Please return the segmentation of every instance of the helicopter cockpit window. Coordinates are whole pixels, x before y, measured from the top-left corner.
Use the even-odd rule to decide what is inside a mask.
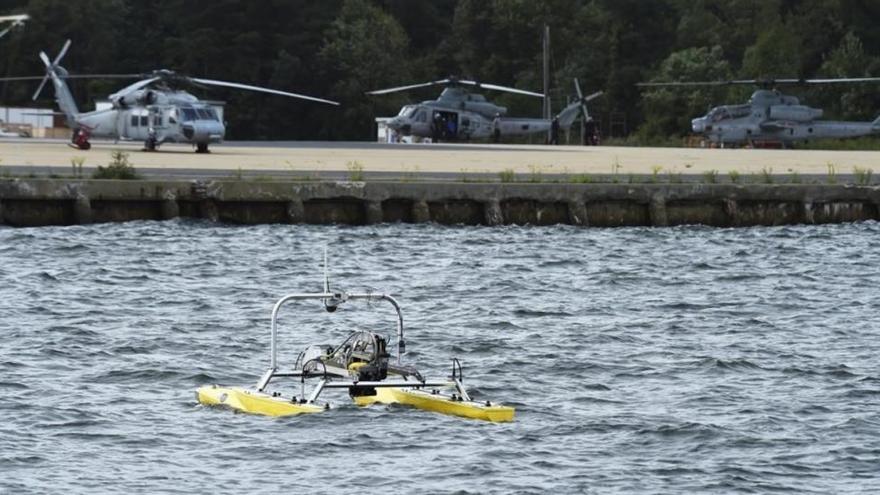
[[[407,105],[402,108],[398,116],[411,117],[416,110],[416,107],[411,105]]]
[[[427,121],[427,117],[426,112],[423,110],[418,113],[416,120],[418,122],[425,122]]]
[[[200,120],[217,120],[216,114],[214,113],[213,109],[207,108],[197,108],[196,112]]]
[[[181,108],[182,115],[183,117],[183,121],[193,121],[198,120],[198,116],[196,112],[193,108]]]
[[[722,107],[716,107],[709,112],[709,117],[712,122],[717,122],[725,119],[729,117],[729,115],[726,109]]]

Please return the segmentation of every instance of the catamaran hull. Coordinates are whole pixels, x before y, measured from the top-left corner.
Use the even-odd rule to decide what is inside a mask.
[[[268,394],[242,388],[234,387],[204,386],[197,389],[197,398],[200,404],[211,406],[225,406],[237,411],[268,416],[286,416],[322,412],[326,408],[313,404],[303,404]]]
[[[495,422],[513,422],[515,411],[513,407],[464,400],[429,391],[397,388],[376,388],[376,395],[355,397],[354,402],[360,406],[368,406],[376,403],[387,404],[403,404],[427,411],[473,419]],[[209,406],[225,406],[240,412],[277,417],[322,412],[329,408],[313,404],[293,402],[288,398],[236,387],[205,386],[196,390],[199,403]]]
[[[376,395],[355,397],[355,403],[360,406],[367,406],[375,403],[390,404],[398,403],[408,405],[423,410],[473,419],[495,422],[508,422],[513,421],[515,412],[514,408],[507,406],[464,400],[420,389],[386,388],[376,388]]]

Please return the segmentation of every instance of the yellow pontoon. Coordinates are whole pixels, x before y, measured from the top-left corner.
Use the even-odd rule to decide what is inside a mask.
[[[237,411],[270,416],[284,416],[315,413],[331,409],[329,404],[318,404],[318,398],[325,389],[347,389],[354,402],[360,406],[398,403],[428,411],[474,419],[496,422],[506,422],[514,420],[514,408],[485,401],[472,400],[463,385],[462,367],[457,359],[453,359],[452,374],[447,380],[437,381],[426,380],[414,367],[401,364],[401,357],[405,350],[403,334],[403,319],[399,305],[393,297],[379,293],[359,293],[331,292],[325,271],[324,291],[320,293],[291,294],[283,297],[274,305],[271,319],[270,367],[262,376],[255,389],[247,389],[238,387],[204,386],[197,390],[198,401],[203,405],[228,407]],[[340,346],[312,345],[301,352],[295,362],[292,370],[281,370],[278,365],[277,352],[277,316],[284,303],[297,300],[321,300],[327,312],[335,312],[341,304],[351,300],[386,301],[394,307],[397,313],[397,355],[394,363],[386,350],[387,339],[382,335],[365,331],[354,331]],[[277,378],[291,378],[300,385],[301,395],[267,390],[270,383]],[[308,380],[317,382],[307,393],[305,385]]]

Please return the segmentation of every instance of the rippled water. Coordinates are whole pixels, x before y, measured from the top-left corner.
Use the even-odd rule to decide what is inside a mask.
[[[679,228],[655,229],[485,228],[397,225],[358,228],[285,226],[232,227],[182,221],[32,229],[0,228],[0,492],[184,493],[213,491],[250,493],[311,492],[691,492],[877,492],[880,488],[880,315],[879,223],[742,229]],[[337,410],[305,417],[270,419],[197,406],[193,390],[202,384],[250,385],[268,365],[268,321],[272,303],[286,292],[320,289],[321,249],[330,244],[334,280],[341,289],[383,288],[400,298],[408,326],[409,360],[433,377],[445,377],[451,356],[460,357],[473,395],[517,406],[515,423],[489,424],[392,406],[356,409],[343,393],[332,397]],[[391,316],[383,306],[351,306],[331,316],[313,304],[284,310],[282,356],[289,363],[305,343],[341,341],[351,325],[393,331]]]

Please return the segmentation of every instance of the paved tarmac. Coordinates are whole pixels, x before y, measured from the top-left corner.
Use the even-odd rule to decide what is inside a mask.
[[[196,154],[190,145],[165,144],[156,152],[144,152],[140,142],[94,142],[91,151],[70,148],[65,140],[23,139],[0,139],[0,173],[71,175],[71,160],[85,158],[84,169],[88,171],[110,162],[111,152],[121,150],[129,153],[129,160],[141,173],[150,177],[200,178],[269,176],[304,178],[348,178],[353,169],[361,169],[366,177],[381,179],[427,180],[457,180],[461,178],[498,178],[499,173],[510,170],[522,178],[537,174],[546,177],[579,175],[699,176],[714,169],[722,179],[734,170],[742,175],[770,173],[776,175],[827,176],[830,164],[838,175],[852,174],[855,167],[880,169],[880,152],[866,151],[782,150],[561,146],[486,144],[391,144],[368,142],[230,142],[211,146],[211,154]]]

